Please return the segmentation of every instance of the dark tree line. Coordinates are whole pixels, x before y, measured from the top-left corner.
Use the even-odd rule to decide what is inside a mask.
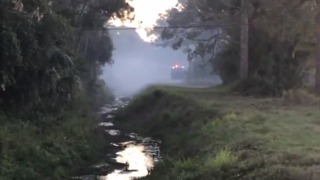
[[[102,66],[112,62],[113,45],[107,30],[103,30],[103,26],[108,19],[114,16],[125,19],[126,13],[134,10],[123,0],[0,0],[0,7],[0,125],[0,179],[69,179],[79,167],[92,162],[99,153],[104,145],[95,129],[95,109],[112,97],[104,83],[100,78]]]
[[[192,0],[182,2],[185,7],[182,11],[175,9],[169,11],[169,18],[167,21],[170,26],[177,26],[182,25],[188,28],[167,28],[160,32],[162,39],[166,45],[171,44],[174,49],[180,48],[184,48],[191,60],[196,55],[201,55],[203,61],[214,68],[216,73],[221,76],[225,84],[233,84],[238,81],[237,89],[250,94],[281,95],[284,90],[295,88],[303,86],[305,79],[314,79],[313,83],[317,92],[320,92],[318,85],[320,82],[318,75],[320,71],[318,64],[319,60],[318,55],[319,49],[315,47],[317,43],[317,24],[319,9],[317,2],[309,0],[280,1],[236,0],[202,0],[200,1]]]

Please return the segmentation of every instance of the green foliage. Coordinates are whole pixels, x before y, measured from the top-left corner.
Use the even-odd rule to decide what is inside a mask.
[[[93,109],[97,110],[107,102],[109,102],[113,100],[114,98],[110,89],[106,86],[104,81],[99,79],[98,80],[90,82],[86,91],[86,98],[88,102]]]
[[[19,46],[19,42],[15,33],[14,33],[10,31],[12,30],[2,23],[1,22],[0,32],[1,30],[0,38],[1,40],[0,45],[1,50],[0,55],[1,55],[0,66],[0,82],[2,90],[8,85],[10,85],[14,83],[14,78],[13,80],[12,75],[14,72],[14,64],[18,64],[21,63],[22,58],[20,54],[21,54],[21,50]]]
[[[118,3],[116,7],[111,7],[111,5],[102,1],[93,1],[86,4],[86,9],[79,17],[77,8],[81,5],[80,1],[72,6],[67,3],[61,3],[60,6],[56,6],[57,1],[53,1],[53,12],[50,8],[44,1],[22,1],[24,9],[20,12],[13,9],[15,3],[4,2],[0,8],[4,10],[1,25],[1,55],[0,80],[1,87],[0,94],[3,104],[0,104],[8,110],[20,109],[21,113],[40,108],[43,110],[50,109],[60,109],[69,105],[75,97],[75,92],[80,90],[79,83],[83,85],[83,89],[90,97],[90,92],[97,91],[106,92],[104,87],[98,77],[101,73],[101,66],[111,61],[113,47],[108,32],[92,32],[89,37],[86,33],[84,38],[93,43],[85,46],[90,49],[80,50],[75,43],[86,44],[83,41],[77,42],[78,36],[83,37],[82,33],[79,34],[76,29],[88,28],[80,23],[75,24],[71,22],[85,22],[87,18],[98,18],[100,21],[90,21],[98,24],[88,27],[91,28],[103,28],[104,17],[110,17],[116,12],[126,10],[129,8],[126,3]],[[109,8],[111,14],[105,15],[100,10]],[[87,52],[81,55],[80,51]],[[91,82],[97,85],[92,86]]]
[[[85,166],[96,161],[102,150],[100,145],[103,145],[102,136],[94,129],[95,125],[94,117],[87,110],[82,107],[81,109],[65,112],[55,116],[39,115],[38,118],[32,120],[34,123],[27,122],[23,120],[1,116],[0,121],[2,125],[0,129],[1,154],[0,155],[0,179],[45,179],[49,178],[60,179],[68,179],[74,175],[78,167]]]
[[[228,84],[237,80],[238,80],[239,76],[239,63],[238,59],[239,55],[239,47],[232,43],[232,44],[227,45],[222,51],[218,53],[216,57],[212,62],[214,67],[214,71],[220,76],[224,84]]]
[[[306,105],[319,105],[320,103],[320,98],[313,93],[305,89],[291,89],[289,90],[284,92],[282,98],[283,96],[283,100],[287,103],[290,103]]]
[[[218,171],[227,169],[231,167],[237,163],[237,156],[231,151],[227,149],[223,149],[223,150],[218,151],[216,155],[212,158],[208,158],[205,163],[206,164],[205,166],[212,169],[218,170]]]
[[[149,176],[143,179],[161,180],[166,179],[199,180],[252,179],[262,180],[277,179],[304,179],[312,174],[312,179],[319,179],[319,171],[314,167],[319,165],[320,159],[318,152],[320,142],[317,137],[320,131],[320,126],[318,106],[308,104],[284,103],[282,98],[251,98],[226,94],[215,88],[205,88],[201,89],[170,87],[155,87],[149,89],[135,98],[131,104],[116,115],[116,123],[125,129],[129,129],[141,134],[147,134],[154,138],[158,138],[162,141],[161,152],[164,161],[158,164]],[[131,126],[134,121],[135,127]]]
[[[172,174],[172,178],[185,179],[191,179],[196,178],[198,174],[194,172],[197,171],[201,168],[194,165],[198,163],[197,162],[196,159],[190,159],[192,158],[185,159],[187,158],[172,159],[168,158],[168,161],[171,162],[171,163],[173,170]]]
[[[130,9],[126,1],[87,1],[86,7],[82,8],[84,0],[68,1],[52,0],[53,6],[51,7],[47,0],[0,0],[0,139],[0,179],[68,179],[75,175],[78,168],[94,163],[103,150],[105,143],[102,139],[102,134],[96,130],[96,117],[94,110],[113,98],[111,92],[100,78],[102,66],[111,61],[113,47],[111,39],[108,33],[95,32],[88,40],[93,40],[95,50],[85,54],[80,53],[78,42],[83,33],[78,29],[91,28],[103,28],[103,24],[112,16],[120,16],[124,10]],[[79,13],[79,9],[86,10]],[[108,8],[108,14],[104,13]]]
[[[212,65],[216,73],[221,76],[224,84],[234,83],[240,80],[239,72],[240,56],[240,16],[245,10],[248,15],[249,21],[249,78],[245,81],[238,82],[239,86],[235,91],[241,91],[245,94],[262,95],[280,95],[285,90],[301,86],[305,74],[314,68],[306,64],[314,64],[309,62],[314,52],[315,45],[314,36],[315,27],[313,21],[316,12],[313,3],[310,1],[291,0],[277,1],[261,1],[249,0],[247,8],[241,10],[241,1],[235,0],[205,0],[201,1],[191,0],[186,3],[182,14],[175,9],[170,11],[168,21],[169,25],[175,26],[180,25],[186,26],[190,24],[217,24],[216,26],[204,28],[182,28],[166,29],[162,31],[162,40],[171,42],[174,45],[175,49],[184,48],[188,54],[189,60],[198,55],[203,56],[202,61],[207,62]],[[190,49],[190,44],[196,45],[196,49]]]
[[[295,51],[296,42],[293,40],[285,42],[274,39],[268,34],[260,30],[251,29],[249,45],[249,79],[237,83],[235,90],[243,93],[247,95],[281,95],[284,90],[294,88],[302,85],[302,81],[301,68],[307,59],[303,59],[298,56],[291,56]],[[216,60],[213,61],[215,68],[222,78],[225,84],[235,83],[238,79],[239,59],[238,57],[239,53],[239,48],[234,44],[227,45],[222,51],[218,53]]]
[[[72,47],[70,43],[73,37],[71,28],[62,17],[54,14],[44,14],[43,18],[39,21],[34,20],[33,18],[24,13],[15,12],[11,12],[11,17],[1,22],[6,26],[10,27],[10,34],[7,38],[16,37],[16,47],[9,50],[5,49],[13,47],[7,43],[3,42],[4,48],[0,51],[9,54],[14,54],[22,60],[15,62],[13,57],[7,57],[5,54],[3,61],[10,62],[11,66],[0,66],[8,72],[3,71],[4,76],[10,77],[11,81],[8,83],[5,81],[0,82],[4,87],[0,94],[4,104],[2,104],[8,111],[18,107],[22,110],[29,110],[33,108],[46,105],[49,96],[54,103],[57,99],[61,100],[60,106],[66,102],[68,94],[70,95],[76,86],[76,75],[74,72],[73,63],[70,56]],[[20,52],[15,49],[20,49]],[[16,52],[9,52],[13,50]]]

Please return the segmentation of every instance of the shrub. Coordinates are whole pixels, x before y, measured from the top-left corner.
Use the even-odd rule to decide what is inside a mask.
[[[219,171],[219,170],[223,170],[227,168],[232,167],[236,162],[237,164],[238,158],[231,150],[227,149],[223,149],[219,151],[218,151],[214,157],[212,158],[208,158],[206,162],[205,161],[205,166],[211,169],[212,168]]]
[[[231,43],[225,46],[217,55],[213,62],[216,71],[221,77],[224,84],[231,84],[235,83],[235,90],[246,95],[255,95],[272,96],[281,95],[283,91],[300,86],[303,78],[300,74],[302,64],[307,60],[304,56],[292,56],[294,48],[294,42],[288,41],[280,41],[277,39],[272,38],[265,32],[255,29],[250,29],[249,46],[249,75],[247,80],[243,81],[240,80],[239,73],[240,55],[238,43]],[[240,37],[235,36],[233,40],[236,42],[240,42]]]
[[[56,116],[46,115],[40,116],[35,120],[29,121],[25,119],[21,120],[13,117],[0,116],[1,127],[0,128],[0,179],[24,180],[31,179],[68,179],[74,175],[78,167],[90,165],[98,160],[98,158],[101,154],[104,143],[102,140],[102,135],[95,130],[95,124],[94,117],[82,108],[81,109],[62,113]]]
[[[304,89],[291,89],[289,90],[284,92],[282,97],[283,97],[284,102],[286,102],[294,104],[314,105],[319,105],[320,103],[320,97],[317,96],[311,93]]]

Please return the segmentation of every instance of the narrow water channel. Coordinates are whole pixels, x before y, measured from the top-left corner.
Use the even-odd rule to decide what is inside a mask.
[[[95,179],[102,180],[129,180],[138,179],[145,176],[149,175],[151,171],[157,162],[161,159],[159,146],[161,142],[157,140],[152,139],[148,137],[142,137],[132,132],[123,132],[114,126],[114,116],[120,108],[125,108],[129,104],[130,100],[129,98],[117,98],[113,103],[109,104],[102,108],[100,114],[102,118],[99,123],[99,127],[103,129],[106,134],[106,138],[111,139],[113,141],[108,149],[106,153],[107,157],[106,162],[95,166],[96,170],[100,168],[100,172],[105,172],[105,174],[94,174],[83,176],[81,176],[80,180],[91,180]],[[101,169],[108,169],[106,171]]]

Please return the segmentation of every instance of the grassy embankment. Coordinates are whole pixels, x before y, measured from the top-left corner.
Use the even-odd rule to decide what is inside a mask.
[[[31,119],[18,119],[0,114],[0,147],[1,151],[0,156],[0,180],[37,180],[52,179],[56,180],[63,179],[70,179],[77,174],[78,168],[84,168],[94,163],[98,162],[99,158],[103,157],[105,141],[103,134],[98,132],[96,128],[96,116],[94,112],[82,105],[75,109],[63,112],[53,115],[40,115]]]
[[[301,102],[308,98],[316,104],[317,100],[310,96],[301,98],[287,95],[285,99],[239,97],[220,88],[210,89],[191,89],[172,87],[154,87],[147,90],[136,98],[129,106],[117,115],[116,120],[122,128],[130,130],[159,139],[163,141],[161,148],[164,161],[156,166],[151,175],[145,179],[159,180],[190,179],[200,180],[219,179],[257,179],[261,180],[274,179],[295,179],[299,180],[314,179],[320,179],[320,115],[319,106],[313,105],[294,103],[287,101]]]

